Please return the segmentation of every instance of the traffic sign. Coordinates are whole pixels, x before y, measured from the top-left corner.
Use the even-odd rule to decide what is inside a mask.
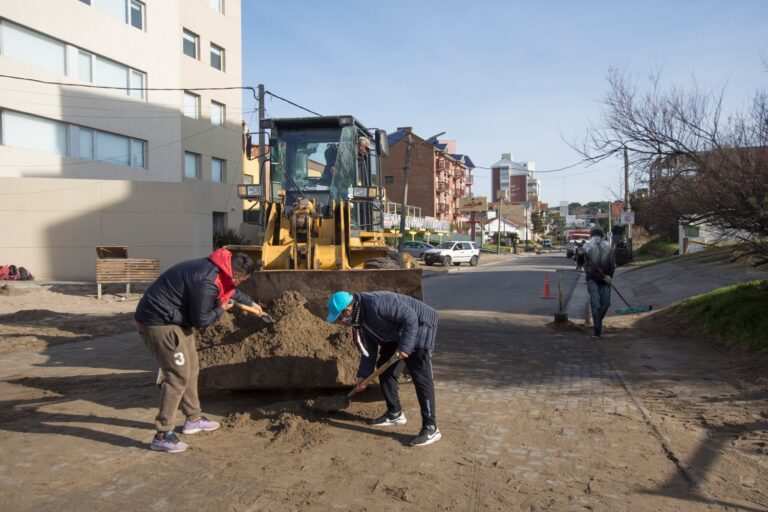
[[[633,212],[621,212],[620,216],[620,220],[619,224],[624,225],[633,225],[635,222],[635,213]]]

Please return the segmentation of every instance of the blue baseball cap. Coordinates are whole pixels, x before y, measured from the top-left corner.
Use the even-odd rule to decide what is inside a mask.
[[[333,294],[329,299],[327,305],[329,313],[326,319],[330,324],[336,321],[343,310],[351,304],[353,300],[353,295],[345,291],[341,291]]]

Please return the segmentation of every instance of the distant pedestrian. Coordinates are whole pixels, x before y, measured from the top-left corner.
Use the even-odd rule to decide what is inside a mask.
[[[422,427],[419,435],[410,442],[411,446],[425,446],[441,439],[441,434],[436,424],[435,395],[432,371],[432,353],[434,349],[438,322],[437,312],[425,303],[409,296],[385,291],[354,294],[342,291],[333,294],[328,301],[328,323],[336,322],[352,328],[354,341],[361,354],[356,390],[363,391],[362,381],[394,355],[401,360],[381,374],[379,380],[387,407],[386,413],[372,421],[372,426],[383,427],[406,424],[406,419],[400,404],[397,379],[403,368],[407,367],[414,385],[421,411]]]
[[[615,271],[616,265],[614,252],[610,245],[604,238],[604,233],[602,228],[598,226],[593,226],[590,231],[591,238],[584,248],[586,258],[584,265],[589,295],[594,327],[593,339],[600,339],[602,334],[602,322],[610,306],[611,296],[611,281]]]
[[[201,415],[198,387],[199,364],[192,328],[208,326],[218,321],[224,312],[233,307],[232,300],[260,309],[247,295],[237,289],[239,284],[249,278],[255,267],[250,257],[243,253],[232,253],[223,248],[215,251],[207,257],[178,263],[163,273],[148,289],[138,304],[135,319],[140,336],[160,367],[162,379],[159,411],[155,420],[156,433],[149,447],[153,450],[177,453],[186,450],[189,446],[178,439],[174,432],[176,413],[180,406],[186,417],[182,430],[182,434],[192,434],[202,431],[214,431],[221,425]]]

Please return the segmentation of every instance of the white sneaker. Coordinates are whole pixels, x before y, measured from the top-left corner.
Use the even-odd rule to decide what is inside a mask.
[[[390,415],[388,412],[378,418],[374,419],[371,423],[372,426],[381,427],[385,427],[395,425],[404,425],[407,421],[402,411],[394,415]]]

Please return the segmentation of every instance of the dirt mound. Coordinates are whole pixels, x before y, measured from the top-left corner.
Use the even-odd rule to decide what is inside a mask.
[[[287,292],[265,308],[276,321],[272,324],[267,324],[258,318],[241,313],[225,314],[218,323],[197,334],[201,370],[199,383],[200,389],[266,389],[289,388],[327,388],[354,385],[359,358],[351,339],[351,331],[341,326],[333,325],[314,315],[306,307],[307,300],[299,293]]]
[[[261,437],[268,437],[271,442],[297,445],[303,448],[320,444],[328,439],[328,434],[325,422],[305,408],[301,402],[295,400],[273,404],[269,409],[257,408],[252,411],[231,413],[222,420],[222,425],[226,428],[241,432],[249,432]]]

